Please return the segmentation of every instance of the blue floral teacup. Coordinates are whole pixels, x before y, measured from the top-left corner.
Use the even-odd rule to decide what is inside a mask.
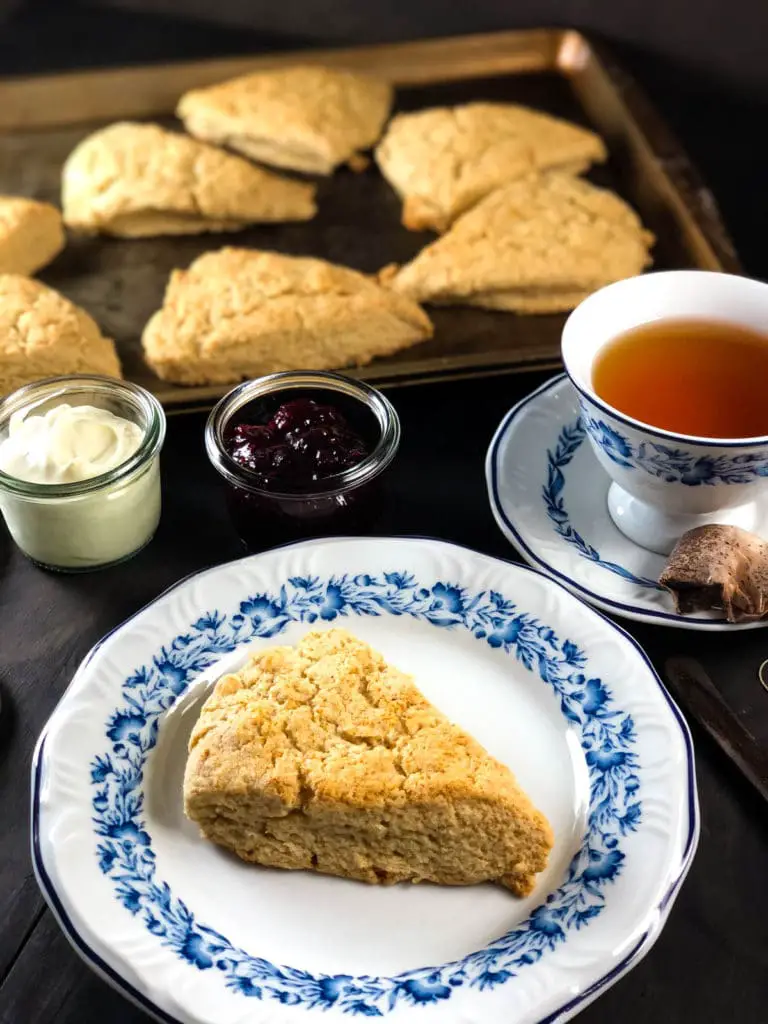
[[[592,389],[592,371],[597,353],[609,340],[634,327],[660,319],[686,317],[728,322],[768,332],[768,284],[736,276],[702,271],[672,271],[646,274],[609,285],[584,300],[568,318],[562,336],[562,353],[566,371],[578,394],[582,419],[596,456],[612,480],[608,496],[609,513],[617,527],[637,545],[667,555],[681,535],[695,526],[716,522],[751,529],[755,524],[758,499],[768,499],[768,437],[724,440],[674,434],[636,420],[603,402]]]

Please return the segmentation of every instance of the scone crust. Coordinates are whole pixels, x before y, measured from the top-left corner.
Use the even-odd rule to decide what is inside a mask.
[[[308,65],[254,73],[209,88],[190,91],[181,98],[176,113],[191,134],[208,141],[227,145],[263,162],[308,173],[330,174],[336,166],[355,158],[355,154],[372,146],[378,139],[391,109],[392,87],[384,81],[351,71]]]
[[[527,891],[535,874],[544,868],[553,839],[548,823],[518,786],[511,772],[426,700],[410,678],[386,663],[380,654],[341,628],[307,634],[295,648],[283,646],[257,652],[243,670],[219,679],[192,732],[184,786],[185,810],[207,837],[228,846],[244,859],[289,868],[310,868],[374,883],[425,879],[454,885],[496,880],[519,892]],[[424,829],[442,849],[425,854],[425,844],[414,841],[413,830]]]
[[[395,116],[376,150],[376,160],[383,174],[404,200],[403,223],[411,230],[433,229],[440,232],[446,230],[455,218],[496,188],[534,171],[557,169],[577,173],[606,158],[606,150],[601,138],[589,130],[543,113],[513,104],[473,103],[454,107],[440,107]]]
[[[64,249],[65,239],[61,215],[58,209],[49,203],[16,196],[0,195],[0,273],[31,275],[51,262]]]
[[[101,232],[128,237],[238,230],[251,223],[310,219],[316,211],[313,185],[293,181],[260,168],[239,157],[180,134],[167,131],[157,125],[119,122],[86,137],[69,156],[63,168],[62,191],[65,222],[74,229],[87,232]]]
[[[367,363],[374,358],[414,344],[432,335],[430,319],[412,299],[389,290],[356,271],[318,259],[287,256],[267,251],[226,248],[201,255],[187,270],[172,272],[162,307],[149,321],[143,335],[145,358],[160,377],[182,384],[226,383],[283,369],[320,369]]]
[[[0,279],[0,393],[6,394],[27,383],[46,377],[77,373],[91,373],[116,377],[121,377],[120,366],[113,342],[103,336],[94,320],[82,309],[54,290],[34,280],[19,275],[1,274]]]
[[[418,301],[439,304],[465,304],[527,312],[551,312],[573,308],[585,295],[610,282],[638,274],[650,262],[649,249],[654,236],[644,229],[634,210],[613,193],[566,174],[551,172],[522,179],[495,191],[457,220],[447,233],[419,253],[414,260],[395,273],[388,267],[383,279],[393,289]]]

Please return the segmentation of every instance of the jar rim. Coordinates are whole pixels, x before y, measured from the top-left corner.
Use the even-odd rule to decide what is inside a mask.
[[[87,391],[105,394],[118,393],[143,412],[147,424],[141,443],[130,457],[112,469],[84,480],[64,483],[45,483],[26,481],[0,470],[0,489],[22,496],[38,498],[66,498],[84,495],[127,478],[156,455],[163,443],[166,431],[166,419],[164,411],[158,399],[144,388],[129,381],[97,374],[73,374],[47,378],[24,385],[0,401],[0,424],[6,422],[12,414],[28,406],[32,408],[58,397],[64,402],[67,396]]]
[[[398,450],[401,432],[399,417],[393,405],[381,392],[362,381],[331,371],[281,371],[241,383],[225,395],[209,414],[205,429],[206,451],[213,466],[230,484],[271,499],[282,500],[310,500],[337,495],[357,487],[379,475],[393,460]],[[252,401],[269,394],[302,387],[338,392],[361,402],[374,416],[379,427],[379,440],[371,452],[356,465],[317,482],[313,490],[278,491],[261,487],[248,478],[254,474],[233,460],[223,444],[223,432],[234,414]]]

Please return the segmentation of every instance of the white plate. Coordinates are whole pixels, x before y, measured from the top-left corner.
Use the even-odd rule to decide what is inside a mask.
[[[430,539],[375,539],[315,541],[272,551],[204,572],[176,586],[111,634],[85,659],[40,739],[33,770],[33,849],[38,881],[67,935],[87,961],[127,995],[162,1020],[197,1024],[281,1024],[319,1016],[328,1022],[365,1016],[445,1024],[516,1024],[568,1019],[636,962],[656,939],[696,847],[699,820],[688,729],[642,652],[628,636],[539,573]],[[205,693],[220,672],[241,662],[249,648],[296,640],[308,629],[343,624],[414,676],[425,695],[508,764],[552,824],[557,844],[532,896],[520,901],[498,886],[447,888],[425,884],[381,888],[308,873],[267,870],[245,864],[201,839],[181,811],[181,784],[187,736]]]
[[[598,608],[633,620],[700,630],[728,630],[764,627],[768,620],[729,624],[721,613],[709,612],[687,615],[677,614],[671,594],[656,583],[666,559],[636,545],[617,530],[606,508],[610,479],[595,457],[581,423],[575,390],[564,375],[550,380],[511,409],[500,424],[486,455],[486,475],[490,504],[499,527],[525,559]],[[756,532],[768,538],[768,503],[762,502]]]

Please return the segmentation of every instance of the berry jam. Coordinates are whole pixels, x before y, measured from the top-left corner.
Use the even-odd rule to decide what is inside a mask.
[[[355,466],[368,455],[366,443],[350,426],[340,411],[332,406],[320,404],[310,399],[299,398],[281,405],[266,425],[241,423],[235,427],[225,447],[231,458],[252,475],[252,486],[268,491],[291,492],[299,490],[311,491],[313,485]]]
[[[327,396],[333,399],[332,389],[313,389],[317,400],[289,391],[281,405],[269,396],[258,399],[239,410],[238,422],[224,430],[221,445],[238,470],[228,477],[228,503],[234,526],[249,550],[259,550],[298,539],[332,534],[349,535],[371,532],[385,505],[377,467],[360,479],[345,479],[340,475],[361,463],[377,451],[383,434],[380,422],[363,401],[339,394],[340,406],[323,401]]]

